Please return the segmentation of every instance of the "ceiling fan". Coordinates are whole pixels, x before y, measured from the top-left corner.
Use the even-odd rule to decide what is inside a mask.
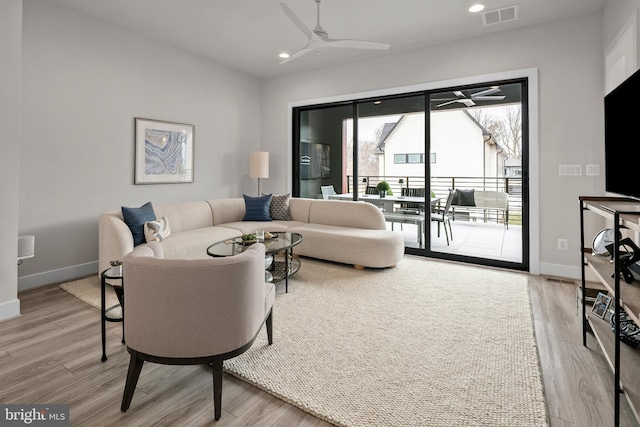
[[[496,95],[491,95],[500,91],[499,87],[495,86],[488,89],[484,90],[471,94],[469,98],[461,91],[453,91],[453,94],[458,98],[433,99],[432,102],[437,102],[446,101],[446,102],[436,105],[436,107],[441,107],[455,103],[462,103],[467,107],[471,107],[476,105],[475,100],[503,100],[506,96]]]
[[[282,64],[293,60],[307,53],[324,48],[339,48],[387,50],[390,46],[389,44],[367,41],[344,39],[332,39],[328,38],[328,33],[320,26],[320,4],[321,0],[315,0],[317,7],[317,24],[312,30],[305,25],[291,10],[285,3],[280,3],[281,8],[297,28],[303,32],[308,39],[307,45],[294,54],[279,63]]]

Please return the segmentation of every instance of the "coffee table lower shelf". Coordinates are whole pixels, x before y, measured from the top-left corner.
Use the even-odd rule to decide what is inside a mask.
[[[301,265],[301,261],[299,259],[288,256],[289,262],[287,263],[284,258],[284,256],[276,256],[270,268],[270,271],[273,277],[274,282],[285,280],[289,276],[296,273],[300,269]],[[286,267],[288,263],[288,273],[287,275]]]

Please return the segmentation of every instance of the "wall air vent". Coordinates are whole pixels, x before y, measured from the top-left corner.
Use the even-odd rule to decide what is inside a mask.
[[[512,21],[518,19],[519,15],[519,5],[514,5],[506,7],[492,10],[482,13],[483,26],[487,26],[505,22]]]

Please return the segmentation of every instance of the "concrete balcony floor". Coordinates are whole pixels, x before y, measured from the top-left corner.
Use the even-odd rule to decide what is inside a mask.
[[[437,237],[438,222],[431,222],[431,234],[432,238],[431,247],[432,251],[513,262],[522,262],[522,229],[520,225],[510,224],[508,231],[503,223],[462,221],[457,220],[451,222],[453,238],[448,245],[441,225],[440,237]],[[417,226],[412,224],[394,224],[387,222],[387,228],[401,234],[405,241],[405,246],[413,248],[424,247],[425,241],[424,237],[422,246],[419,246],[417,238]]]

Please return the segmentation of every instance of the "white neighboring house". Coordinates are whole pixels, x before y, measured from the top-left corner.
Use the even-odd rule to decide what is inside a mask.
[[[424,155],[424,136],[425,132],[424,113],[407,114],[402,116],[398,122],[386,124],[380,137],[379,152],[381,157],[379,163],[379,175],[385,177],[424,176],[424,161],[431,161],[431,177],[503,177],[505,169],[506,151],[491,138],[491,134],[464,110],[451,110],[431,113],[431,156]]]

